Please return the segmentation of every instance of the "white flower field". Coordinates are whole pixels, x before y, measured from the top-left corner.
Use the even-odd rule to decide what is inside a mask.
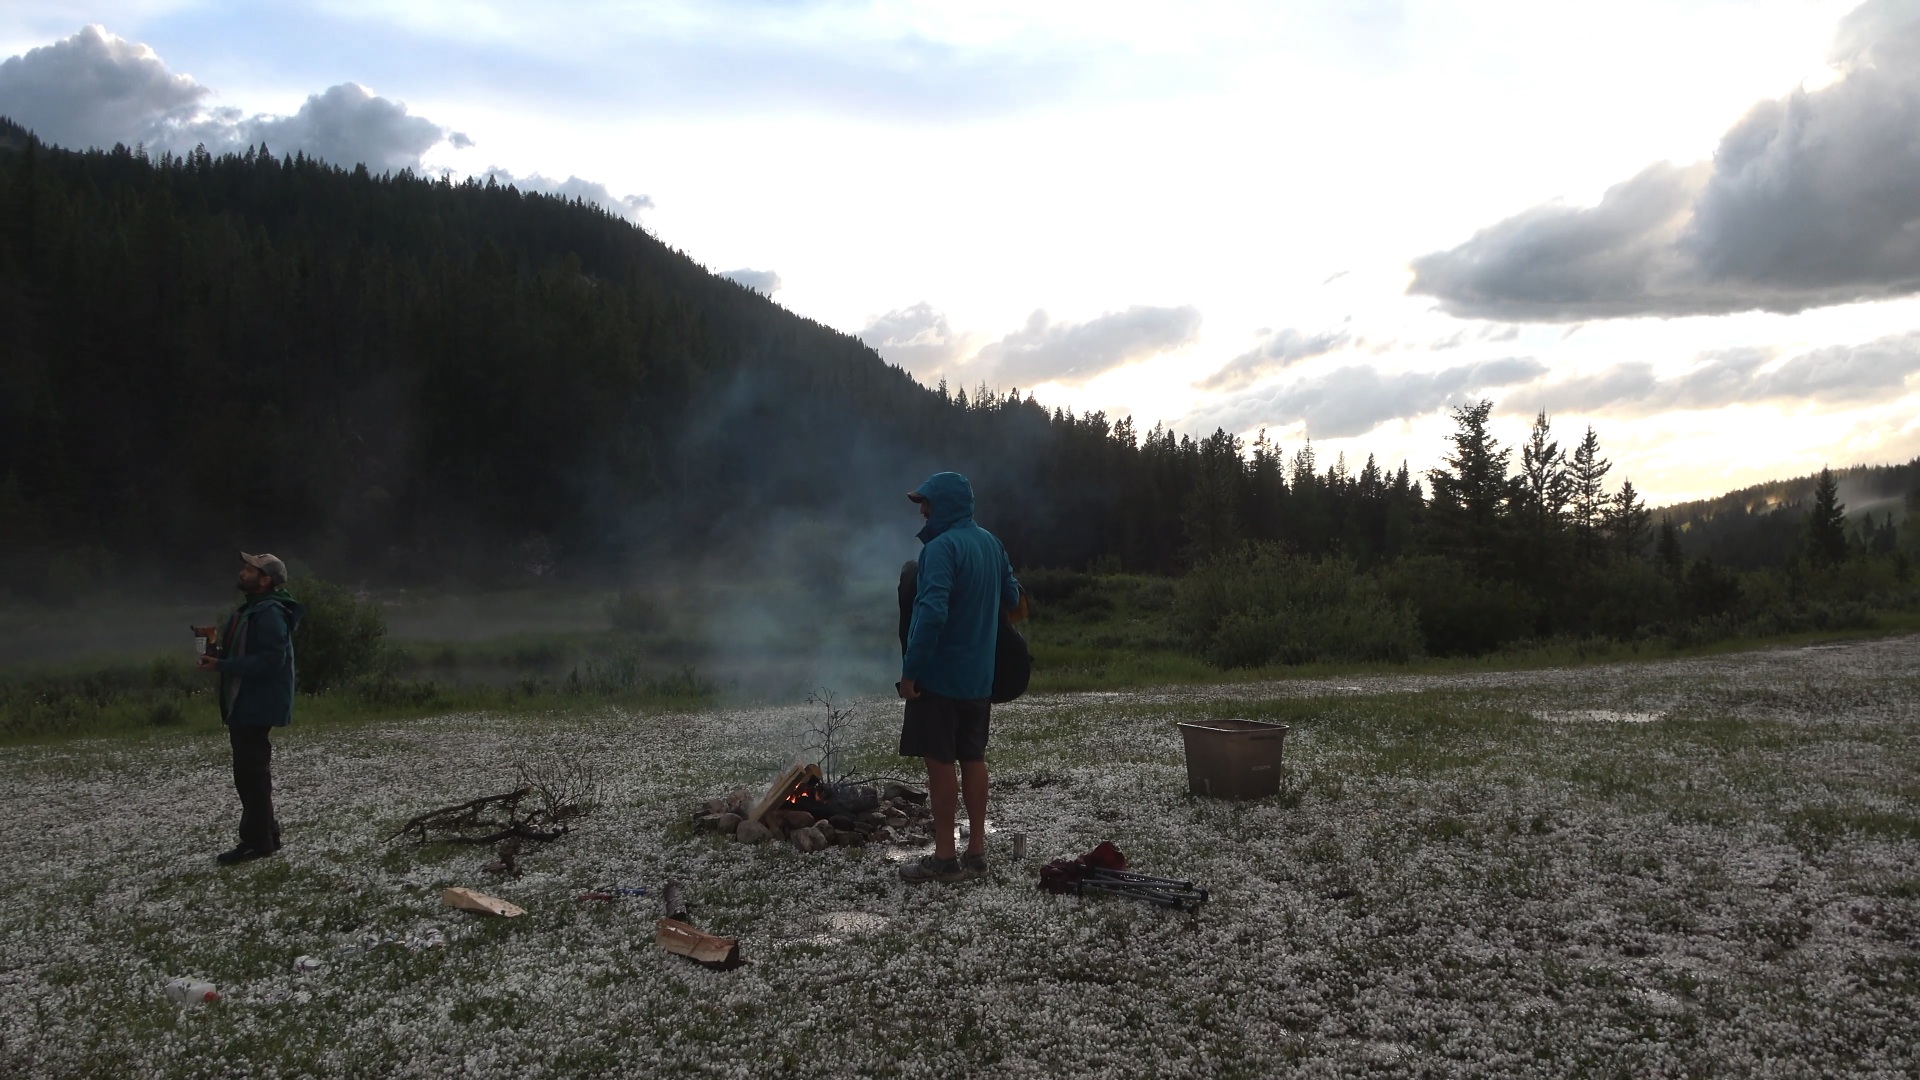
[[[224,870],[213,863],[238,819],[223,737],[179,732],[0,749],[0,1074],[31,1076],[730,1076],[1914,1075],[1920,1055],[1920,637],[1636,665],[1462,675],[1392,675],[1035,698],[995,710],[992,876],[962,885],[903,886],[887,848],[747,847],[688,825],[701,799],[765,782],[808,707],[593,717],[459,715],[420,721],[287,729],[278,735],[275,773],[287,847],[276,857]],[[488,849],[383,840],[411,814],[510,786],[514,760],[571,758],[594,764],[604,803],[559,842],[527,846],[517,881],[482,872]],[[1239,805],[1188,796],[1177,720],[1235,715],[1290,723],[1283,794]],[[1039,864],[1113,839],[1142,872],[1198,880],[1213,896],[1199,916],[1035,890]],[[712,972],[653,946],[660,886],[681,881],[702,930],[739,937],[746,967]],[[914,777],[889,751],[898,703],[866,702],[857,773]],[[470,886],[526,908],[525,918],[493,919],[441,906],[448,885]],[[216,983],[223,1000],[182,1009],[162,989],[176,976]],[[580,892],[645,886],[652,896],[581,902]],[[1029,836],[1026,860],[1011,860],[1008,831]]]

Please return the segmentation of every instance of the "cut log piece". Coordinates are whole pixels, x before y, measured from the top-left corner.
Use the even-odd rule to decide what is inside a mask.
[[[706,934],[679,920],[663,918],[656,925],[656,944],[667,951],[690,959],[719,970],[728,970],[742,964],[736,939]]]
[[[746,817],[747,821],[761,822],[767,813],[780,804],[801,785],[809,781],[819,781],[822,777],[822,771],[817,764],[796,762],[776,775],[767,789],[753,805]]]
[[[663,900],[664,914],[667,919],[686,923],[688,916],[683,887],[676,881],[668,881],[663,890]]]
[[[444,905],[478,913],[509,917],[525,916],[525,910],[511,903],[463,887],[451,887],[444,890],[442,898]]]

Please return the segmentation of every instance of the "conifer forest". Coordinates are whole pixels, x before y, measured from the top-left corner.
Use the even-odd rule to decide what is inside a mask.
[[[1601,431],[1560,429],[1544,413],[1519,445],[1502,445],[1489,431],[1493,402],[1461,404],[1441,467],[1415,474],[1403,462],[1357,461],[1220,431],[1201,437],[1052,409],[1012,388],[925,388],[852,337],[793,314],[597,207],[494,184],[352,170],[261,146],[239,155],[60,150],[0,123],[0,587],[29,600],[102,566],[127,579],[223,564],[244,543],[298,551],[328,578],[377,581],[432,572],[484,584],[531,564],[610,577],[681,559],[746,558],[773,532],[804,524],[833,540],[902,517],[901,495],[932,471],[955,468],[974,479],[982,517],[1023,571],[1181,575],[1208,568],[1234,579],[1339,577],[1408,619],[1414,651],[1473,654],[1523,639],[1681,633],[1704,626],[1788,629],[1843,624],[1909,590],[1909,545],[1888,511],[1850,518],[1833,473],[1780,493],[1654,511],[1609,462]],[[1902,499],[1920,480],[1913,465],[1841,474],[1882,503]],[[1304,599],[1278,585],[1261,619]],[[1250,664],[1281,655],[1258,646],[1229,653]]]

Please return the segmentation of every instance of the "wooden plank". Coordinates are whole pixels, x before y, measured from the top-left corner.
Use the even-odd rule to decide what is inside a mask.
[[[451,887],[444,890],[442,897],[444,905],[478,913],[509,917],[524,916],[525,910],[511,903],[463,887]]]
[[[736,939],[706,934],[679,920],[663,918],[656,924],[656,945],[668,951],[710,966],[728,968],[739,966],[741,962]]]

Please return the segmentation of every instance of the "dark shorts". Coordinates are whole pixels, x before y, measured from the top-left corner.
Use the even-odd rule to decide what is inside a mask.
[[[987,747],[990,707],[988,699],[966,700],[949,698],[922,691],[919,697],[906,701],[899,752],[901,756],[927,758],[938,762],[983,761]]]

